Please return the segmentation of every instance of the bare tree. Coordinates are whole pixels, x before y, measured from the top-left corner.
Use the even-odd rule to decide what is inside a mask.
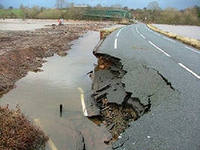
[[[97,4],[96,7],[97,8],[102,8],[102,5],[101,4]]]
[[[22,10],[26,9],[25,8],[25,7],[22,3],[20,6],[21,11]]]
[[[57,0],[56,3],[56,7],[59,8],[63,8],[63,6],[65,2],[65,0]]]
[[[161,9],[158,2],[157,1],[153,1],[149,3],[147,7],[148,10],[160,10]]]
[[[118,4],[113,4],[115,5],[111,5],[111,8],[120,8],[118,9],[122,8],[122,5]]]
[[[0,9],[4,9],[4,7],[1,3],[0,5]]]

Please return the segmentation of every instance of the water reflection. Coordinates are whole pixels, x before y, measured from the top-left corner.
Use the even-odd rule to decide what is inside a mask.
[[[59,150],[71,149],[74,150],[74,144],[77,139],[77,136],[71,137],[75,134],[77,130],[81,131],[83,134],[86,133],[85,137],[89,136],[88,140],[98,140],[103,137],[100,133],[97,137],[94,133],[100,131],[100,128],[98,128],[91,122],[87,118],[83,117],[82,107],[81,105],[80,94],[77,88],[80,87],[86,92],[90,89],[91,83],[87,73],[93,69],[93,64],[96,63],[96,58],[92,55],[92,51],[98,42],[99,40],[99,33],[95,32],[89,32],[78,40],[77,40],[72,43],[74,44],[66,57],[60,57],[56,55],[52,57],[47,59],[47,61],[42,68],[43,72],[35,73],[29,72],[27,76],[17,82],[17,88],[14,89],[0,99],[0,104],[3,105],[8,104],[15,109],[15,105],[19,104],[23,112],[32,119],[36,118],[40,120],[41,127],[50,137],[52,139]],[[96,147],[100,146],[100,142],[96,144],[93,141],[93,145],[89,146],[88,145],[88,149]],[[60,113],[60,109],[62,103],[62,113]],[[62,115],[62,118],[59,116]]]

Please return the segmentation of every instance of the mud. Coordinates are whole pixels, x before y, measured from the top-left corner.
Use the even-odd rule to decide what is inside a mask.
[[[89,30],[93,30],[97,31],[101,28],[106,27],[110,25],[109,23],[93,22],[88,23],[80,24],[69,24],[61,26],[57,26],[53,25],[48,27],[49,28],[38,29],[35,31],[14,31],[10,32],[6,31],[0,31],[0,90],[1,95],[9,91],[10,89],[14,88],[15,82],[26,75],[28,71],[35,71],[33,72],[42,71],[38,68],[41,67],[44,62],[43,58],[52,56],[56,53],[62,56],[67,55],[66,51],[70,49],[71,45],[70,42],[76,39]]]

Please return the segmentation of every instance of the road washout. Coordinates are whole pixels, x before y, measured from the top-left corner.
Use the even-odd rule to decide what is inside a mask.
[[[176,95],[178,92],[173,86],[160,72],[144,63],[137,60],[131,59],[124,60],[124,58],[113,56],[108,53],[102,53],[100,49],[99,51],[100,43],[94,51],[94,55],[98,58],[98,63],[93,72],[93,76],[92,91],[91,98],[93,99],[93,103],[99,111],[94,116],[90,116],[94,122],[100,126],[105,125],[108,131],[112,134],[112,139],[106,143],[108,144],[112,144],[114,149],[120,148],[129,138],[128,136],[122,138],[123,132],[129,127],[131,122],[137,120],[144,115],[149,112],[155,107],[159,105],[163,100],[169,96]]]
[[[26,75],[28,71],[32,71],[37,72],[42,70],[39,69],[45,61],[43,58],[52,56],[56,53],[61,56],[67,55],[67,51],[71,46],[70,42],[76,39],[89,30],[97,31],[101,28],[107,27],[111,23],[93,22],[81,22],[79,25],[77,22],[74,24],[69,24],[58,26],[54,24],[47,27],[49,28],[38,29],[34,31],[0,31],[0,46],[1,44],[0,51],[0,95],[7,93],[10,89],[14,88],[15,82]]]
[[[95,68],[94,71],[94,78],[92,86],[92,90],[95,92],[91,95],[100,111],[100,116],[96,118],[100,120],[103,124],[107,126],[107,128],[111,133],[113,138],[108,142],[112,142],[115,141],[126,128],[127,128],[130,121],[136,120],[145,113],[149,111],[151,105],[150,100],[147,105],[143,105],[138,98],[134,97],[132,97],[132,93],[128,92],[126,92],[124,88],[125,86],[122,82],[122,78],[126,73],[119,59],[106,55],[101,55],[95,54],[98,59],[98,64]],[[93,116],[93,120],[95,120]]]

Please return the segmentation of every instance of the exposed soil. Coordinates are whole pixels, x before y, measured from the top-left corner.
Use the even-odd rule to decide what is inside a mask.
[[[120,148],[129,137],[124,137],[123,131],[126,133],[126,129],[131,126],[131,122],[135,121],[147,113],[153,108],[161,103],[165,99],[175,93],[178,94],[175,88],[169,80],[163,75],[155,69],[150,67],[145,64],[141,64],[141,62],[133,61],[132,64],[133,70],[132,70],[123,66],[125,63],[119,58],[110,55],[106,53],[98,52],[98,46],[94,53],[98,60],[98,64],[95,68],[92,76],[93,76],[92,90],[93,92],[91,96],[94,102],[92,104],[96,104],[96,106],[99,110],[99,114],[94,114],[97,115],[92,117],[92,121],[101,126],[103,124],[106,126],[107,130],[111,133],[112,137],[109,141],[104,142],[108,144],[112,144],[113,149]],[[133,87],[127,81],[135,84]],[[127,87],[131,87],[133,89],[128,89]],[[125,81],[125,77],[128,77]]]
[[[42,131],[31,122],[28,120],[26,118],[21,112],[19,108],[15,110],[9,110],[7,105],[7,107],[0,107],[0,126],[1,124],[0,133],[0,149],[3,150],[9,150],[14,149],[19,150],[24,150],[31,149],[38,150],[45,147],[45,143],[48,141],[48,137],[45,135],[43,131]]]
[[[0,31],[0,46],[1,44],[0,51],[0,94],[4,94],[14,87],[16,81],[25,76],[28,71],[35,71],[33,72],[42,71],[38,68],[41,67],[44,62],[43,58],[52,56],[56,53],[61,56],[66,55],[66,51],[70,49],[70,42],[80,37],[81,35],[89,30],[93,30],[97,31],[101,28],[107,27],[111,24],[107,23],[97,22],[93,22],[87,23],[86,22],[81,24],[71,24],[59,26],[53,25],[48,28],[39,29],[35,31],[11,31],[13,32]]]
[[[117,140],[129,125],[130,122],[136,120],[145,113],[150,110],[151,105],[149,100],[149,105],[143,105],[137,97],[131,97],[132,93],[126,92],[124,88],[125,85],[122,83],[121,78],[127,73],[123,69],[123,67],[119,59],[103,54],[95,54],[98,59],[98,64],[94,70],[94,76],[92,89],[94,93],[92,95],[93,99],[100,111],[99,115],[91,117],[91,120],[95,123],[99,125],[104,124],[112,135],[112,139],[104,143],[110,144]]]

